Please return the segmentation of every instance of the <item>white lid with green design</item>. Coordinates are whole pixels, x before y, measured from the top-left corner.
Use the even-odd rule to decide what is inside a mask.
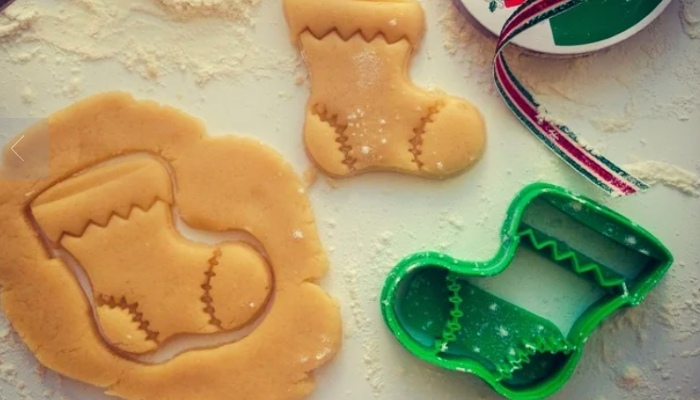
[[[588,53],[602,49],[625,40],[641,30],[661,14],[671,0],[588,0],[564,13],[542,22],[517,36],[512,43],[524,48],[541,53],[566,55]],[[471,15],[479,23],[497,36],[506,21],[525,0],[455,0],[458,6]]]

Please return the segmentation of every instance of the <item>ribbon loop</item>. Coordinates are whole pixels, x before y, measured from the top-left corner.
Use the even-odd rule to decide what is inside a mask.
[[[513,39],[536,24],[560,14],[584,2],[586,0],[528,0],[519,7],[504,24],[498,41],[494,58],[494,79],[499,92],[509,108],[524,125],[533,134],[557,155],[578,172],[601,189],[613,196],[629,195],[644,191],[648,188],[646,184],[625,171],[603,156],[588,148],[579,141],[575,133],[565,126],[549,122],[539,116],[539,105],[531,94],[520,82],[508,67],[503,51]]]

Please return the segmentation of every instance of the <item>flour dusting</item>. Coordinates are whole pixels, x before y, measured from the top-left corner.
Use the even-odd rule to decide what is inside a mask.
[[[695,0],[681,0],[680,5],[681,5],[680,16],[682,25],[685,33],[692,39],[700,39],[700,3]]]
[[[379,79],[381,75],[381,62],[376,52],[372,49],[366,49],[353,56],[353,62],[357,72],[357,86],[360,88],[370,88],[374,87],[379,83]]]
[[[42,367],[28,351],[17,334],[11,330],[9,323],[4,316],[0,316],[0,400],[31,400],[41,398],[49,398],[57,400],[69,400],[65,395],[59,393],[64,381],[59,375]]]
[[[202,17],[207,16],[222,17],[237,20],[251,20],[251,12],[262,0],[154,0],[158,3],[167,11],[174,14],[174,16],[182,18]]]
[[[197,83],[204,84],[219,78],[237,79],[245,77],[262,78],[269,76],[271,71],[294,71],[299,65],[296,54],[283,55],[256,42],[254,36],[256,22],[254,18],[261,0],[157,0],[136,2],[99,0],[67,0],[51,7],[42,6],[37,1],[26,0],[17,2],[0,14],[0,64],[38,62],[50,66],[71,63],[77,66],[83,61],[115,60],[131,71],[153,81],[167,74],[180,73],[192,75]]]
[[[624,369],[617,377],[616,382],[619,387],[628,391],[636,389],[645,387],[647,386],[646,379],[643,374],[641,370],[637,367],[633,365],[627,365]]]
[[[634,100],[633,99],[625,105],[623,114],[611,115],[603,115],[591,118],[592,125],[601,132],[609,133],[624,132],[631,131],[633,127],[636,113]]]
[[[677,190],[685,194],[696,197],[700,196],[700,176],[691,172],[674,165],[657,161],[644,161],[623,166],[628,172],[651,185],[660,184]]]
[[[359,335],[363,350],[363,359],[366,369],[365,379],[372,389],[372,394],[375,399],[380,399],[384,388],[385,383],[382,364],[378,358],[379,350],[378,344],[372,328],[372,321],[367,316],[362,306],[358,291],[361,286],[358,279],[361,279],[356,268],[348,268],[345,273],[345,284],[349,294],[350,300],[349,304],[351,311],[353,326],[350,331],[345,334],[349,336]]]
[[[21,9],[17,10],[13,7],[10,11],[0,14],[0,39],[11,37],[19,34],[23,31],[28,30],[31,26],[32,21],[36,18],[37,14],[36,10],[28,9]]]

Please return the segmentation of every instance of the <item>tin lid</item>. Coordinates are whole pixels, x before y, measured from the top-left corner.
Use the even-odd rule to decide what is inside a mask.
[[[671,0],[589,0],[564,13],[540,23],[519,35],[511,42],[521,47],[532,51],[549,54],[568,55],[590,53],[613,45],[627,39],[647,26],[670,4]],[[492,33],[498,35],[506,21],[525,0],[455,0],[460,9],[468,14]]]

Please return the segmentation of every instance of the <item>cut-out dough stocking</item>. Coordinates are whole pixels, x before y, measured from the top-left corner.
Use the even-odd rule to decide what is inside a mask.
[[[460,172],[474,164],[481,156],[485,143],[485,126],[479,111],[462,99],[424,90],[414,85],[408,77],[407,69],[423,35],[425,26],[423,10],[416,0],[389,1],[347,0],[284,0],[285,11],[293,39],[301,49],[309,70],[311,91],[307,106],[304,133],[307,150],[314,162],[328,174],[341,177],[374,170],[389,170],[435,178],[445,177]]]
[[[180,236],[173,226],[171,206],[173,202],[172,183],[166,168],[154,159],[142,158],[93,169],[56,185],[39,196],[31,205],[31,210],[40,228],[52,244],[69,252],[86,272],[93,292],[93,301],[102,334],[111,345],[125,352],[139,354],[155,350],[171,336],[182,333],[207,333],[240,328],[258,315],[268,299],[271,288],[271,277],[266,261],[253,247],[242,243],[223,243],[213,246],[192,242]]]

